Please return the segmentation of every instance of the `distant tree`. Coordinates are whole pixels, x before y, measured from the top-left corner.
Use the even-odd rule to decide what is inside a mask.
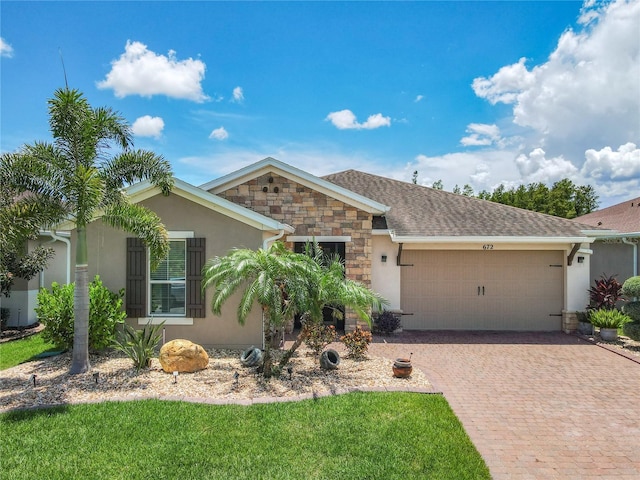
[[[495,188],[491,193],[483,191],[478,194],[478,198],[516,207],[565,218],[573,218],[596,210],[598,206],[597,196],[592,186],[576,186],[570,179],[563,179],[554,183],[551,188],[542,183],[531,183],[526,186],[522,185],[508,189],[502,184]]]
[[[468,184],[465,184],[462,191],[462,195],[469,197],[473,197],[474,195],[474,191],[472,187]]]
[[[459,186],[456,184],[453,189],[452,193],[460,195],[461,194],[461,190]]]
[[[413,184],[417,184],[418,175],[418,171],[416,169],[413,173],[412,178],[412,182]]]
[[[441,179],[438,180],[434,182],[433,183],[431,187],[432,188],[436,190],[443,190],[443,183]]]
[[[39,246],[29,251],[27,241],[37,238],[38,232],[42,229],[50,226],[62,219],[65,212],[57,203],[50,204],[48,197],[28,192],[21,192],[13,186],[13,171],[7,167],[5,162],[1,160],[0,167],[0,218],[0,294],[9,297],[16,278],[29,280],[43,270],[54,253],[52,248]]]

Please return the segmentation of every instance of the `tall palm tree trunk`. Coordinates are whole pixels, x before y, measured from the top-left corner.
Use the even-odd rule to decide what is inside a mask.
[[[74,306],[74,338],[72,356],[72,364],[70,370],[70,374],[77,374],[84,373],[90,370],[90,366],[88,349],[89,337],[89,291],[86,230],[85,226],[78,225],[77,230],[76,260],[75,273]]]

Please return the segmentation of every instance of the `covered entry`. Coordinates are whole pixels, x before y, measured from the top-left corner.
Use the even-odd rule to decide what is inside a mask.
[[[564,301],[564,251],[505,251],[403,250],[402,258],[401,282],[401,307],[405,314],[403,321],[404,328],[411,329],[556,331],[561,330],[562,312]]]

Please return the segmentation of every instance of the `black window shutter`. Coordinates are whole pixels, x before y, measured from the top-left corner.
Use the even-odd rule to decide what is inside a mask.
[[[126,271],[127,273],[125,293],[126,292],[125,300],[127,316],[131,318],[146,317],[146,273],[147,269],[146,254],[146,247],[141,239],[137,238],[127,238],[127,254]]]
[[[187,302],[186,309],[186,316],[190,318],[204,318],[206,315],[205,296],[201,289],[202,279],[202,269],[206,260],[206,238],[187,238],[187,266],[186,289]]]

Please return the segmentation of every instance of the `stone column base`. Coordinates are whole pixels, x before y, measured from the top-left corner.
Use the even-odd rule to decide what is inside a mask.
[[[577,312],[573,311],[569,311],[563,310],[562,313],[562,328],[563,332],[568,334],[573,333],[577,331],[578,323],[578,317]]]

